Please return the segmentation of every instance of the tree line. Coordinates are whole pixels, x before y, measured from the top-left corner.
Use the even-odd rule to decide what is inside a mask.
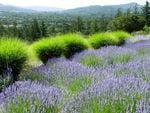
[[[114,19],[109,23],[108,28],[110,30],[123,30],[131,33],[132,32],[138,31],[143,29],[144,26],[146,26],[150,27],[150,3],[147,1],[145,6],[142,9],[142,11],[138,11],[138,10],[137,6],[134,7],[134,11],[131,11],[129,8],[126,13],[124,13],[120,10],[122,9],[118,9],[118,11]]]
[[[22,38],[27,40],[32,41],[36,40],[42,37],[52,36],[58,34],[72,33],[77,32],[83,33],[85,35],[93,34],[93,33],[105,31],[107,30],[107,26],[111,19],[110,17],[106,17],[104,14],[102,17],[98,18],[94,18],[91,20],[87,20],[82,17],[83,16],[78,16],[74,19],[69,21],[70,20],[66,21],[54,22],[50,23],[50,24],[43,20],[39,20],[35,18],[33,20],[25,22],[22,24],[21,25],[17,24],[18,23],[14,21],[11,25],[4,26],[1,22],[0,25],[0,36],[10,36]]]
[[[42,20],[37,19],[39,18],[34,18],[31,20],[26,21],[21,24],[17,24],[19,23],[15,21],[13,23],[9,25],[4,25],[1,21],[0,24],[0,36],[5,36],[18,37],[27,40],[32,41],[37,40],[42,37],[52,36],[58,34],[62,34],[74,32],[79,32],[85,35],[94,34],[92,33],[108,31],[123,30],[128,32],[132,32],[140,30],[142,30],[144,26],[146,26],[150,27],[150,3],[147,1],[145,5],[140,12],[137,6],[134,7],[134,10],[129,9],[125,12],[124,12],[120,9],[119,8],[115,16],[102,15],[101,17],[96,17],[91,19],[87,19],[81,16],[80,15],[73,18],[74,19],[66,20],[62,20],[55,22],[47,23],[44,19]]]

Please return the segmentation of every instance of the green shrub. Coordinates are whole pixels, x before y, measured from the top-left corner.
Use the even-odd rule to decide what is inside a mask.
[[[39,42],[36,42],[32,45],[34,50],[35,50],[35,52],[39,59],[45,64],[48,60],[48,59],[56,57],[60,57],[61,56],[63,52],[65,47],[63,41],[61,39],[57,38],[46,38],[48,39],[44,39],[37,41]]]
[[[18,76],[20,72],[22,69],[22,68],[28,57],[27,50],[27,45],[21,41],[17,39],[5,38],[1,38],[0,41],[0,74],[1,76],[4,72],[5,70],[6,72],[9,67],[10,69],[11,67],[12,71],[11,73],[13,77],[13,81],[14,83],[17,79],[18,81]]]
[[[145,33],[149,34],[150,32],[150,27],[146,26],[144,28]]]
[[[93,48],[97,49],[101,47],[110,45],[114,45],[118,44],[118,39],[115,37],[110,33],[97,33],[99,34],[95,34],[91,36],[90,35],[89,41]]]
[[[107,29],[112,31],[121,30],[126,31],[130,33],[141,30],[141,28],[142,30],[145,24],[145,20],[143,16],[137,15],[132,13],[127,15],[122,15],[113,19],[111,19],[113,20],[109,22]]]
[[[131,37],[129,33],[122,31],[116,31],[111,33],[118,39],[118,45],[120,45],[124,44],[127,38]]]
[[[87,40],[82,37],[81,35],[75,34],[66,34],[68,35],[63,35],[62,38],[64,42],[65,46],[65,49],[64,54],[66,58],[69,58],[74,55],[74,54],[82,51],[89,48],[90,46]]]

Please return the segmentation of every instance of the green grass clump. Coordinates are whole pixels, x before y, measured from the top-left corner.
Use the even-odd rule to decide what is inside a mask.
[[[92,94],[92,98],[86,100],[85,98],[84,100],[81,104],[80,108],[78,109],[80,109],[79,113],[126,113],[128,111],[129,113],[130,109],[133,113],[136,112],[137,108],[136,104],[139,103],[140,100],[142,96],[140,94],[136,94],[135,93],[134,98],[127,96],[123,94],[116,93],[117,97],[113,96],[114,95],[110,96],[106,96],[96,97],[93,95]]]
[[[70,92],[73,93],[73,94],[83,90],[88,86],[90,85],[92,80],[91,79],[90,77],[81,77],[83,78],[74,79],[69,82],[69,84],[67,84],[67,87]]]
[[[150,53],[150,52],[149,48],[141,48],[137,50],[139,56],[143,56]]]
[[[132,36],[128,33],[123,31],[114,31],[116,32],[112,32],[112,36],[113,34],[118,40],[118,44],[116,45],[121,45],[125,43],[126,39],[131,37]]]
[[[0,41],[0,75],[1,75],[6,71],[11,68],[12,72],[11,73],[13,78],[13,82],[16,82],[14,81],[18,80],[18,76],[23,67],[23,66],[26,61],[28,57],[27,49],[27,45],[20,40],[13,38],[1,38]]]
[[[126,63],[133,59],[133,56],[130,54],[122,54],[120,55],[114,56],[112,59],[112,64],[125,63]]]
[[[95,56],[97,55],[89,54],[79,60],[80,63],[86,66],[93,67],[101,67],[105,64],[103,60],[104,59],[100,59],[102,58]]]
[[[17,96],[13,98],[15,99],[10,100],[7,102],[6,103],[6,104],[3,111],[1,112],[4,113],[43,113],[43,109],[45,112],[46,113],[58,113],[59,111],[59,107],[58,109],[57,105],[47,105],[42,101],[41,100],[36,98],[32,96],[30,95],[32,94],[28,94],[28,97],[24,96],[20,95],[22,96],[17,95]]]
[[[63,41],[61,39],[57,38],[47,38],[45,39],[40,40],[37,42],[33,43],[33,45],[32,45],[35,52],[39,59],[45,64],[48,60],[48,59],[56,57],[60,57],[61,56],[63,52],[65,47]]]
[[[87,40],[82,37],[81,35],[77,34],[66,34],[68,35],[63,35],[62,38],[64,42],[65,46],[65,49],[64,54],[66,58],[70,58],[71,57],[75,54],[80,52],[89,48],[90,46]]]
[[[90,35],[89,42],[95,50],[96,49],[97,49],[104,46],[113,45],[117,45],[118,43],[118,39],[110,33],[106,33],[108,32],[104,33],[98,33],[91,36]]]

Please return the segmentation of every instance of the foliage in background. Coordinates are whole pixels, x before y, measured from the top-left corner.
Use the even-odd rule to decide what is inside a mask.
[[[150,27],[146,26],[144,28],[144,32],[148,34],[150,33]]]
[[[90,10],[85,9],[91,13],[89,14],[86,12],[78,12],[77,14],[71,11],[73,14],[65,12],[66,13],[48,13],[44,12],[40,13],[20,13],[10,12],[12,13],[7,12],[7,13],[3,12],[1,13],[2,17],[6,17],[6,19],[1,17],[0,22],[0,36],[18,37],[29,41],[33,41],[37,40],[42,37],[53,36],[59,34],[74,33],[79,32],[85,35],[94,34],[98,32],[104,32],[108,30],[124,30],[129,32],[133,32],[141,30],[143,30],[144,25],[150,26],[147,24],[150,23],[149,16],[150,11],[149,10],[149,2],[147,2],[145,6],[144,5],[143,10],[142,10],[140,5],[136,4],[135,3],[131,4],[130,8],[119,8],[117,11],[117,7],[113,12],[109,12],[110,8],[108,11],[104,12],[98,10],[100,9],[95,6],[96,7],[88,7],[92,9]],[[84,8],[79,8],[80,11],[84,10]],[[91,11],[95,11],[92,14]],[[129,7],[128,5],[125,7]],[[109,15],[106,13],[110,13]]]
[[[139,16],[134,14],[130,14],[128,15],[123,15],[116,18],[111,21],[108,26],[108,29],[112,31],[121,30],[126,31],[131,33],[132,32],[137,31],[143,29],[143,28],[145,25],[145,19],[141,16]]]
[[[146,3],[144,7],[143,8],[143,15],[146,21],[146,24],[149,28],[150,26],[150,4],[147,0]]]

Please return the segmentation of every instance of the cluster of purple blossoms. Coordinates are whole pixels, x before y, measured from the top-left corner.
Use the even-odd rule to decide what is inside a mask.
[[[44,79],[48,80],[52,79],[50,80],[56,81],[62,79],[64,79],[66,82],[70,80],[69,79],[73,78],[77,78],[87,76],[91,77],[89,76],[93,75],[91,74],[95,72],[94,68],[90,68],[86,67],[79,63],[72,61],[67,60],[63,61],[60,59],[56,59],[60,61],[61,62],[57,62],[57,61],[54,63],[55,62],[51,63],[53,61],[48,62],[47,65],[43,65],[35,68],[33,69],[32,74],[37,73],[35,72],[42,73],[42,77],[43,75]]]
[[[0,105],[3,106],[4,110],[8,110],[11,105],[16,106],[20,105],[18,104],[22,104],[22,106],[26,106],[26,104],[29,104],[29,111],[33,111],[31,112],[34,113],[35,110],[43,111],[46,109],[44,109],[45,107],[58,106],[58,105],[61,101],[61,91],[58,89],[54,87],[52,87],[48,85],[39,83],[35,81],[19,81],[15,83],[7,88],[1,93],[0,94]],[[23,113],[26,109],[27,111],[27,108],[24,108],[24,111],[22,111]],[[7,108],[8,106],[8,109]]]
[[[137,53],[137,51],[135,50],[129,49],[131,48],[126,48],[114,46],[107,46],[109,47],[104,47],[100,49],[96,50],[87,50],[79,54],[75,55],[73,60],[82,64],[83,63],[84,65],[84,60],[86,65],[88,61],[86,60],[91,60],[91,63],[95,62],[94,63],[94,64],[89,67],[101,68],[104,67],[111,65],[114,65],[118,63],[123,63],[128,62],[132,60],[136,57]],[[126,59],[127,59],[127,61],[123,60]]]
[[[109,113],[109,110],[105,110],[106,105],[108,108],[106,109],[110,109],[110,113],[120,112],[133,113],[133,112],[138,113],[149,113],[150,107],[150,84],[147,83],[141,79],[133,77],[122,76],[124,77],[116,78],[112,77],[99,82],[100,83],[94,84],[83,92],[78,95],[72,100],[66,104],[64,110],[63,108],[62,113],[81,113],[84,111],[81,109],[85,108],[83,109],[87,108],[87,113],[90,113],[90,110],[93,111],[95,110],[95,105],[98,104],[98,106],[102,109],[96,109],[98,110],[97,113],[100,113],[106,111],[104,112]],[[112,107],[117,107],[116,104],[121,107],[120,111],[116,111],[120,108],[114,108]],[[89,104],[92,103],[93,103],[93,105]],[[92,102],[95,101],[94,103]]]
[[[143,78],[143,80],[150,81],[150,77],[149,72],[150,74],[150,69],[149,64],[150,66],[150,60],[148,59],[137,59],[139,60],[135,60],[130,62],[126,64],[120,65],[121,64],[116,65],[112,68],[113,67],[108,67],[107,71],[108,70],[112,70],[110,71],[115,74],[113,75],[117,77],[120,76],[125,76],[123,75],[133,76],[139,78]]]

